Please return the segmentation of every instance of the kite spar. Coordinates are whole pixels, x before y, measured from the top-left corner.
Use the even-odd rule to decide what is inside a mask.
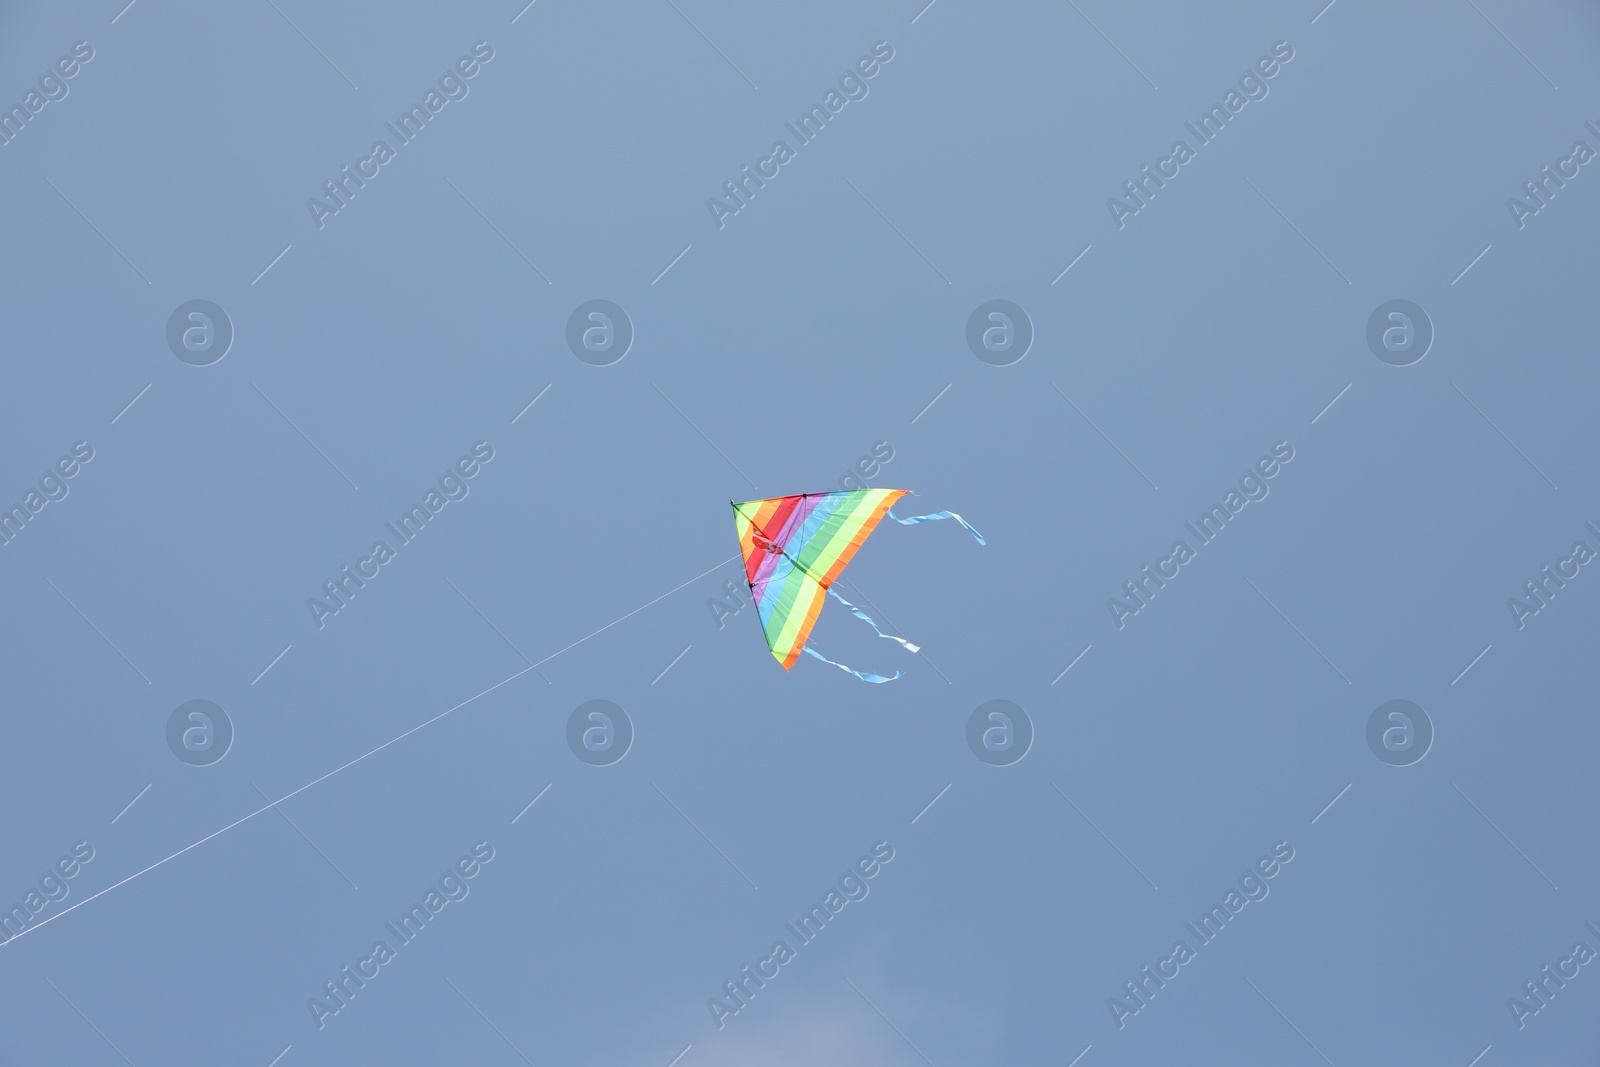
[[[905,525],[955,518],[982,545],[983,537],[959,516],[949,511],[901,519],[889,509],[908,491],[892,489],[861,489],[730,503],[735,511],[736,526],[749,586],[771,652],[787,671],[804,652],[868,682],[881,683],[901,677],[901,671],[887,677],[854,669],[826,658],[806,643],[826,596],[832,596],[882,637],[895,641],[915,654],[919,647],[900,637],[882,632],[873,619],[838,594],[831,586],[883,517]]]

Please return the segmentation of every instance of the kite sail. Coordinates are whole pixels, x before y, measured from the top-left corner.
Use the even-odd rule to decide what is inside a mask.
[[[788,671],[803,652],[869,682],[882,683],[901,677],[899,670],[890,677],[859,671],[825,658],[806,642],[821,611],[824,595],[831,595],[857,617],[868,623],[880,637],[893,640],[915,654],[919,647],[879,629],[875,622],[830,587],[883,517],[907,525],[953,517],[983,545],[985,539],[959,516],[949,511],[901,519],[889,510],[908,491],[892,489],[859,489],[731,503],[751,594],[772,654]]]

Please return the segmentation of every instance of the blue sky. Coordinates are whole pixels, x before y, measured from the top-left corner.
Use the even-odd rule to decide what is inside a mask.
[[[790,4],[757,11],[711,2],[351,7],[70,0],[0,14],[0,99],[22,107],[0,151],[8,228],[0,504],[16,506],[0,557],[8,738],[1,899],[24,909],[0,951],[0,1062],[305,1064],[421,1060],[641,1065],[1201,1062],[1531,1064],[1591,1062],[1600,1044],[1588,965],[1540,1004],[1523,987],[1600,937],[1600,866],[1590,848],[1594,596],[1589,565],[1545,586],[1536,615],[1507,605],[1599,536],[1586,271],[1600,206],[1574,142],[1599,150],[1594,11],[1575,2],[1282,5]],[[869,686],[807,657],[786,673],[767,652],[754,611],[713,608],[742,577],[728,501],[830,489],[866,456],[871,486],[915,490],[899,514],[959,511],[988,544],[949,522],[881,526],[844,573],[839,592],[922,651],[913,655],[829,604],[813,636],[828,657],[900,680]],[[722,1027],[707,1005],[882,842],[894,857]],[[1134,1014],[1109,1007],[1276,847],[1294,857]],[[991,700],[1020,707],[1032,742],[1019,761],[983,760],[968,745],[968,719]],[[632,740],[621,760],[583,759],[568,741],[573,712],[597,699],[620,708]],[[1413,763],[1369,747],[1368,719],[1392,699],[1420,707],[1433,739]],[[1021,360],[979,358],[968,319],[997,299],[1021,310],[1033,341]],[[1395,299],[1418,307],[1434,337],[1417,362],[1369,347],[1369,319]],[[780,168],[730,216],[707,205],[762,159]],[[816,104],[831,117],[787,162],[772,144]],[[348,966],[370,977],[331,1014],[308,1006]],[[618,360],[575,350],[589,324],[632,340]],[[1147,566],[1168,576],[1131,615],[1114,609]],[[1206,145],[1187,128],[1217,104],[1229,119]],[[417,904],[430,916],[409,944],[388,929]],[[1131,213],[1124,184],[1173,165]],[[1218,505],[1229,519],[1207,544],[1188,529]],[[387,128],[417,104],[428,118],[405,142]]]

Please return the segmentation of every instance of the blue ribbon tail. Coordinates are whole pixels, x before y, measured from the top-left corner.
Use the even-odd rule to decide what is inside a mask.
[[[876,674],[858,671],[845,665],[830,660],[807,645],[801,650],[809,655],[849,673],[863,681],[873,683],[882,683],[892,681],[901,677],[901,672],[897,671],[891,678]]]
[[[976,539],[980,545],[986,545],[985,539],[969,524],[962,517],[955,513],[946,511],[920,516],[903,518],[897,517],[891,509],[887,513],[887,517],[901,524],[910,525],[930,521],[946,519],[954,519]]]
[[[912,653],[920,652],[920,647],[903,638],[893,635],[883,633],[872,618],[852,604],[830,587],[827,592],[842,604],[853,614],[873,628],[875,633],[880,637],[896,641]]]

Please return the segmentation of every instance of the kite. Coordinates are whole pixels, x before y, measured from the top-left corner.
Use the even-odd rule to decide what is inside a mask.
[[[914,654],[920,649],[903,638],[883,633],[869,616],[839,595],[831,586],[884,516],[904,525],[954,518],[982,545],[987,542],[958,515],[947,511],[901,519],[890,510],[907,490],[866,488],[732,503],[748,583],[771,653],[787,671],[804,652],[868,682],[881,683],[902,677],[898,670],[890,677],[855,670],[821,655],[806,643],[821,610],[825,594],[833,597],[883,637],[897,642]]]

